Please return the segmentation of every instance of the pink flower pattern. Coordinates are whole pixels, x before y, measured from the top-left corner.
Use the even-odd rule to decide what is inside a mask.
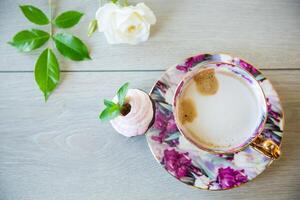
[[[254,76],[257,76],[255,75],[260,74],[260,72],[255,68],[251,65],[243,60],[240,59],[239,63],[240,67],[241,67],[250,73]]]
[[[187,59],[186,60],[183,65],[178,65],[176,66],[177,70],[185,72],[189,71],[191,68],[197,64],[205,59],[206,55],[204,54],[199,54],[201,55],[194,56]]]
[[[189,173],[191,172],[198,176],[202,175],[201,170],[193,165],[191,159],[188,157],[189,153],[180,153],[173,149],[171,150],[166,149],[164,152],[164,157],[162,161],[165,166],[166,170],[173,174],[179,179],[184,177],[191,176]]]
[[[155,116],[155,121],[153,126],[158,130],[159,130],[159,134],[156,136],[152,136],[151,138],[156,141],[160,143],[166,142],[167,143],[172,146],[176,146],[178,143],[178,138],[173,140],[165,141],[166,138],[170,135],[175,132],[178,132],[178,128],[177,128],[175,120],[173,115],[171,112],[167,112],[163,113],[160,109],[156,109]]]
[[[234,187],[246,182],[248,180],[246,175],[244,175],[244,170],[235,170],[229,167],[225,168],[220,168],[218,169],[218,173],[217,182],[222,189],[226,189]]]

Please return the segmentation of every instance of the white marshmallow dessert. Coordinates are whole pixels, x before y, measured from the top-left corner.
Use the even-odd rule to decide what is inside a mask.
[[[115,118],[110,121],[114,129],[121,134],[127,137],[130,137],[144,134],[148,130],[149,126],[153,119],[154,114],[152,102],[148,94],[138,89],[129,89],[125,99],[125,103],[130,105],[130,111],[126,115],[122,115],[122,114]],[[117,96],[112,100],[117,103]]]

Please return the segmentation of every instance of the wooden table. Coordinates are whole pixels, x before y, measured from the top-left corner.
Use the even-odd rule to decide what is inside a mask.
[[[155,12],[158,21],[152,30],[152,35],[149,41],[138,46],[122,45],[111,46],[107,44],[103,35],[99,33],[94,34],[91,39],[86,36],[88,22],[93,18],[98,5],[96,0],[76,0],[56,1],[56,12],[73,9],[77,9],[87,13],[79,25],[69,31],[82,38],[89,46],[93,60],[80,62],[68,61],[59,57],[62,74],[62,82],[46,104],[43,97],[35,83],[33,71],[35,61],[42,49],[26,54],[21,54],[6,43],[18,31],[36,26],[28,22],[22,15],[18,7],[19,4],[34,4],[47,11],[47,1],[0,0],[0,7],[0,81],[0,200],[82,200],[183,199],[253,199],[257,200],[292,199],[300,199],[300,0],[254,0],[250,1],[230,0],[174,0],[170,1],[152,0],[144,0]],[[116,89],[124,82],[130,81],[132,87],[136,87],[149,91],[153,83],[167,67],[177,63],[183,59],[200,52],[224,52],[244,58],[260,68],[271,80],[281,97],[286,117],[286,123],[282,149],[282,157],[256,179],[239,188],[221,192],[203,191],[188,187],[172,177],[156,163],[143,136],[129,139],[118,135],[108,123],[101,123],[98,119],[98,114],[103,107],[102,99],[112,97]]]

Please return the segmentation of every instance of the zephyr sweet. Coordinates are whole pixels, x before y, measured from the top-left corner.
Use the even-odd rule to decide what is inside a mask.
[[[138,89],[129,89],[129,90],[126,96],[126,103],[130,104],[131,108],[130,107],[130,112],[126,115],[125,116],[121,115],[111,120],[111,123],[115,130],[121,134],[127,137],[130,137],[144,134],[147,130],[153,118],[153,113],[154,115],[152,102],[149,96],[144,92]],[[115,102],[117,99],[117,95],[114,99]]]

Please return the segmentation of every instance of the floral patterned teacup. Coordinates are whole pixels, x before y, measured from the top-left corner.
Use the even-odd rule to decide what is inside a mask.
[[[280,153],[279,147],[272,140],[264,139],[261,135],[265,125],[267,117],[267,105],[265,96],[259,84],[252,75],[240,67],[229,63],[207,63],[203,66],[197,67],[188,72],[178,85],[174,97],[173,106],[176,124],[182,135],[199,148],[212,153],[220,153],[224,154],[238,152],[251,145],[257,150],[270,158],[275,159],[279,157]]]

